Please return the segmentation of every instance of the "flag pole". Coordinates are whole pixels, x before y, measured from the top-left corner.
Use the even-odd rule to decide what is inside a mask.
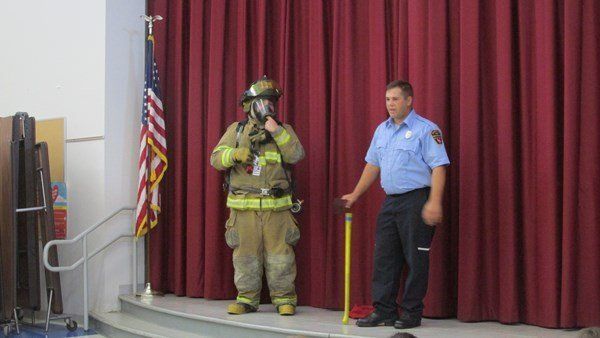
[[[152,214],[150,189],[152,183],[148,177],[146,180],[146,218],[147,216],[146,225],[147,229],[146,234],[144,237],[145,249],[145,285],[144,289],[141,293],[135,294],[145,299],[150,299],[156,296],[163,296],[163,293],[152,289],[150,279],[150,241],[151,225],[150,214]],[[159,21],[163,19],[160,15],[151,16],[145,15],[140,16],[147,24],[146,42],[148,37],[153,34],[153,25],[154,21]],[[152,158],[151,155],[150,147],[146,146],[146,175],[150,175]],[[135,291],[137,286],[133,286]],[[146,140],[148,139],[148,135],[146,135]],[[146,134],[148,134],[148,130],[146,130]],[[147,43],[144,44],[147,48]],[[153,63],[153,60],[149,61]]]

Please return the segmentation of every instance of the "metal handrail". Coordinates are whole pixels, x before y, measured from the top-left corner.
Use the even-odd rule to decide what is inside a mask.
[[[107,222],[117,215],[124,211],[135,211],[136,207],[122,207],[103,219],[72,239],[56,240],[49,241],[44,247],[43,256],[43,261],[45,268],[53,272],[70,271],[83,264],[84,321],[84,330],[88,331],[89,319],[89,314],[88,299],[89,295],[88,288],[88,260],[92,258],[112,244],[122,238],[132,238],[133,272],[133,289],[134,295],[137,291],[137,249],[136,245],[137,239],[135,236],[135,229],[133,229],[134,234],[130,235],[121,235],[113,239],[89,255],[87,251],[87,241],[88,235],[99,227]],[[52,266],[48,260],[49,251],[52,246],[65,245],[76,243],[82,239],[83,256],[74,263],[69,266]],[[135,217],[135,213],[132,215]],[[133,224],[135,228],[135,222]]]
[[[69,266],[61,266],[57,267],[49,265],[46,268],[51,271],[56,272],[70,271],[73,270],[79,266],[84,262],[84,256],[77,261],[73,264]],[[109,246],[120,239],[125,238],[134,238],[134,235],[122,235],[115,238],[111,241],[106,244],[102,247],[94,251],[92,254],[88,255],[88,260],[92,258]],[[58,245],[61,244],[67,244],[65,243],[51,243],[55,241],[49,242],[50,243]]]

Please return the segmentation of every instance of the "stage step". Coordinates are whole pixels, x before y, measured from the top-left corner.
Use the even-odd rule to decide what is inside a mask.
[[[400,331],[390,327],[365,328],[357,327],[352,319],[348,326],[341,323],[342,312],[303,306],[298,307],[296,316],[283,317],[277,314],[275,307],[269,304],[261,305],[258,312],[239,316],[226,314],[226,307],[232,301],[211,300],[168,295],[147,301],[131,296],[120,296],[121,312],[93,313],[90,327],[107,337],[162,337],[179,338],[212,337],[320,337],[343,338],[372,337],[388,338]],[[505,325],[495,322],[465,323],[452,319],[437,320],[424,318],[422,327],[405,330],[421,338],[455,337],[468,338],[517,338],[534,337],[555,338],[576,337],[578,332],[546,329],[527,325]]]
[[[231,301],[208,301],[204,299],[179,297],[168,295],[149,302],[143,302],[138,298],[131,296],[120,296],[121,306],[121,312],[99,313],[91,313],[93,327],[100,333],[108,337],[247,337],[288,337],[293,336],[350,338],[365,337],[366,335],[351,333],[339,329],[343,326],[338,322],[340,313],[336,311],[318,310],[328,312],[333,324],[324,324],[315,320],[313,315],[308,317],[303,316],[285,317],[279,316],[272,305],[261,305],[261,312],[240,316],[228,315],[225,310],[227,304]],[[300,307],[298,312],[310,313],[314,309],[309,307]]]
[[[138,318],[131,314],[120,312],[100,313],[90,312],[90,322],[92,327],[98,332],[107,337],[129,338],[140,337],[165,338],[178,337],[205,338],[209,336],[196,334],[176,329],[168,328],[162,326],[147,320]]]

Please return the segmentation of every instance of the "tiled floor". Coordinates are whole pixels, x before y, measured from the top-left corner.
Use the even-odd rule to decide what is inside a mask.
[[[72,332],[67,330],[64,324],[58,322],[49,325],[49,329],[47,333],[45,332],[43,323],[39,325],[23,324],[20,327],[20,334],[17,334],[16,330],[13,329],[10,333],[8,337],[31,338],[37,338],[41,337],[46,338],[80,337],[93,338],[100,338],[104,337],[93,330],[89,330],[86,333],[81,327]],[[2,332],[0,333],[0,337],[4,337]]]

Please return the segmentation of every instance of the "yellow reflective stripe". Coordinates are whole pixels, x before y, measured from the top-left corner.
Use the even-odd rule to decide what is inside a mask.
[[[221,160],[224,167],[229,167],[233,166],[232,154],[233,150],[231,147],[230,149],[228,149],[224,150],[221,156]]]
[[[273,138],[276,140],[274,141],[278,144],[276,145],[282,146],[286,144],[290,141],[291,137],[291,136],[284,128],[281,133]]]
[[[273,297],[273,299],[272,301],[274,305],[279,306],[288,304],[289,305],[296,306],[297,302],[297,297]]]
[[[235,197],[235,195],[230,195],[227,199],[227,207],[232,208],[238,210],[266,210],[283,208],[292,206],[292,200],[290,195],[286,195],[282,197],[278,198],[268,197],[261,198],[255,197]]]
[[[214,154],[215,153],[219,151],[230,149],[232,149],[232,147],[226,146],[223,145],[223,146],[216,147],[213,151],[212,153]]]
[[[262,166],[266,166],[267,163],[281,163],[281,154],[280,154],[276,152],[266,152],[265,151],[264,156],[259,156],[259,165]]]
[[[267,162],[272,163],[281,163],[281,154],[277,152],[265,152],[265,157]]]
[[[257,308],[259,305],[259,301],[257,300],[253,300],[247,297],[237,295],[236,301],[239,303],[242,303],[250,305],[255,308]]]

